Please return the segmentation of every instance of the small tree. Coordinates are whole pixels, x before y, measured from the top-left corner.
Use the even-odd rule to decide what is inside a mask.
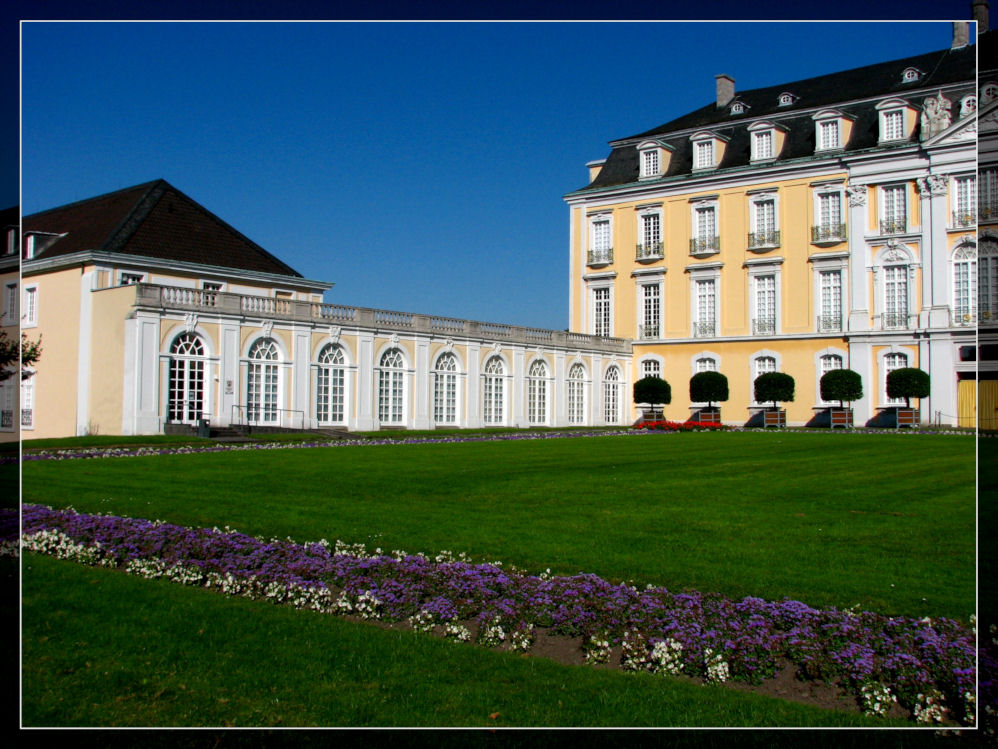
[[[41,356],[41,337],[36,341],[29,340],[25,334],[21,334],[20,342],[9,339],[4,331],[0,331],[0,381],[5,381],[15,374],[20,359],[21,375],[22,380],[28,379],[33,374],[28,368],[34,365]]]
[[[671,387],[667,381],[655,376],[648,376],[636,381],[633,388],[633,399],[636,404],[646,403],[650,405],[654,411],[655,404],[671,404]]]
[[[906,407],[910,407],[910,398],[924,398],[930,395],[930,378],[927,373],[917,368],[901,368],[890,371],[887,376],[887,394],[890,399],[905,398]]]
[[[729,396],[728,381],[725,375],[714,371],[705,371],[695,374],[690,381],[690,396],[691,402],[707,402],[709,407],[713,409],[713,403],[727,401]]]
[[[862,398],[863,394],[861,376],[855,371],[848,369],[835,369],[827,372],[821,377],[820,384],[821,398],[825,401],[838,400],[842,408],[844,400],[851,402]]]
[[[788,374],[777,372],[768,372],[758,376],[754,382],[754,397],[757,402],[771,401],[775,409],[778,401],[783,402],[792,402],[794,398],[794,379]]]

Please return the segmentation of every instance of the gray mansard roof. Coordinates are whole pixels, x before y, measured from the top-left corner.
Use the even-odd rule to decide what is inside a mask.
[[[787,83],[744,91],[738,91],[727,105],[718,108],[716,101],[650,130],[611,142],[612,150],[595,180],[575,193],[639,182],[639,164],[637,146],[644,140],[656,140],[672,149],[668,167],[660,179],[680,177],[692,173],[692,134],[704,129],[728,140],[717,171],[750,166],[750,134],[747,128],[754,122],[767,121],[786,130],[786,141],[775,163],[815,158],[815,126],[813,115],[822,110],[834,109],[853,120],[852,133],[840,152],[850,153],[878,147],[879,119],[875,104],[888,98],[903,99],[914,105],[940,89],[963,84],[968,94],[975,92],[976,45],[948,49]],[[915,68],[923,74],[918,81],[904,83],[901,76],[907,68]],[[779,106],[779,96],[785,92],[797,97],[792,105]],[[732,114],[729,105],[741,101],[748,109],[744,114]],[[917,125],[912,139],[918,141],[920,131]]]

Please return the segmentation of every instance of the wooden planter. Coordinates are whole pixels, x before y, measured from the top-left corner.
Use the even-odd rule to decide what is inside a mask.
[[[842,407],[838,408],[829,408],[830,422],[830,428],[834,429],[835,427],[848,428],[853,428],[853,412],[852,408],[847,408]]]
[[[781,428],[786,426],[786,413],[784,409],[768,409],[763,412],[764,416],[764,428],[772,427]]]
[[[904,427],[915,428],[919,426],[920,420],[920,413],[919,409],[907,407],[900,407],[896,409],[896,428]]]
[[[720,408],[705,408],[695,411],[691,417],[691,421],[719,426],[721,425],[720,412]]]

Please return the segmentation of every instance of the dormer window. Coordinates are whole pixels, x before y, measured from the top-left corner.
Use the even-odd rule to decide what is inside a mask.
[[[735,101],[731,106],[730,111],[732,115],[739,115],[743,114],[747,112],[748,106],[744,103],[740,101]]]
[[[781,107],[790,106],[794,104],[794,103],[800,98],[789,92],[784,92],[779,95],[778,100],[778,105]]]
[[[848,142],[852,124],[852,118],[837,110],[822,110],[811,117],[815,122],[815,149],[816,153],[839,150]]]
[[[723,149],[727,139],[706,131],[701,131],[691,136],[693,148],[693,170],[697,171],[717,168],[723,154]]]
[[[785,131],[770,122],[757,122],[749,126],[751,142],[751,161],[755,162],[776,159],[782,147]]]
[[[877,105],[880,115],[880,142],[891,142],[904,140],[908,138],[907,113],[907,103],[897,99],[885,101]]]
[[[922,71],[913,67],[909,67],[904,70],[902,74],[902,83],[908,83],[920,81],[924,74]]]
[[[980,104],[986,104],[998,97],[998,83],[990,82],[986,82],[982,87],[980,91]]]
[[[672,149],[667,145],[657,141],[647,141],[638,145],[640,169],[639,174],[639,179],[650,179],[662,176],[666,169],[668,155]]]

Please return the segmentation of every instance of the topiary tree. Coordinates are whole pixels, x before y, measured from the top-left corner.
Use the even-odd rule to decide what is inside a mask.
[[[905,398],[906,407],[910,407],[910,398],[921,398],[928,397],[930,393],[930,378],[927,373],[917,368],[902,368],[889,371],[886,382],[888,398]]]
[[[859,400],[863,395],[861,376],[855,371],[848,369],[836,369],[826,372],[820,379],[820,392],[822,400],[827,401],[838,400],[841,408],[844,401],[852,401]]]
[[[635,381],[633,388],[633,399],[636,404],[645,403],[651,405],[653,411],[656,404],[671,404],[671,387],[667,381],[656,376],[648,376]]]
[[[707,402],[711,409],[715,401],[723,402],[729,399],[728,379],[723,374],[713,371],[705,371],[695,374],[690,381],[690,398],[692,402]]]
[[[754,397],[757,402],[771,401],[775,409],[778,401],[783,402],[792,402],[794,398],[794,379],[788,374],[777,372],[768,372],[758,376],[754,382]]]

